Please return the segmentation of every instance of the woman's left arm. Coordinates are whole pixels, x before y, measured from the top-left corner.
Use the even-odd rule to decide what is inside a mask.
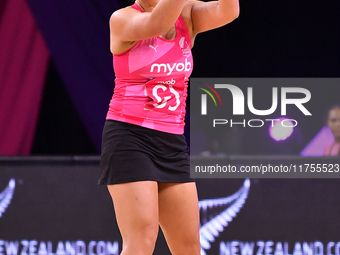
[[[206,2],[191,0],[187,1],[187,5],[190,9],[190,17],[191,23],[192,35],[195,36],[199,33],[220,27],[225,25],[229,23],[238,17],[239,13],[239,0],[222,0]]]

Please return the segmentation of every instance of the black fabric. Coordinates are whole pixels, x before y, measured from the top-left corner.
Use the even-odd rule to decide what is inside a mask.
[[[98,183],[103,185],[139,181],[151,180],[159,182],[171,183],[190,182],[195,180],[190,178],[190,164],[188,152],[188,147],[184,135],[177,135],[150,129],[127,123],[111,120],[106,120],[103,131],[101,162],[101,174]]]

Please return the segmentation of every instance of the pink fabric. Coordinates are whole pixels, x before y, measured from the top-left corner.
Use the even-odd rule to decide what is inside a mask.
[[[324,152],[324,156],[337,156],[339,155],[340,145],[339,143],[333,142],[332,143],[327,145],[327,147],[326,147]]]
[[[29,155],[31,150],[37,123],[44,82],[49,58],[49,53],[41,34],[37,26],[30,10],[25,0],[7,0],[2,13],[2,17],[0,21],[0,128],[0,155]]]
[[[176,36],[174,40],[166,40],[160,37],[151,38],[146,40],[139,41],[135,46],[125,53],[118,55],[114,55],[114,68],[116,76],[114,94],[110,103],[110,107],[107,115],[107,119],[113,119],[165,132],[177,134],[183,134],[184,130],[184,121],[187,92],[187,83],[193,67],[193,63],[190,38],[188,31],[181,16],[175,23],[176,31]]]

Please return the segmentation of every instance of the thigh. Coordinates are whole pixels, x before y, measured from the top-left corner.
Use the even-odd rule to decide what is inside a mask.
[[[174,183],[170,184],[163,183],[159,183],[159,219],[161,227],[169,247],[173,255],[182,254],[189,255],[193,254],[200,255],[199,231],[199,210],[196,186],[194,182],[187,183]]]
[[[156,181],[141,181],[139,182],[132,182],[112,185],[108,185],[108,189],[112,198],[113,202],[118,226],[122,236],[124,244],[129,244],[133,242],[137,243],[138,240],[144,238],[155,239],[157,238],[159,225],[158,220],[158,186]]]

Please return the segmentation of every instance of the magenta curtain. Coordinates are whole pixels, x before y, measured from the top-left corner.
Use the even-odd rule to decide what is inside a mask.
[[[42,36],[37,26],[30,10],[25,0],[2,0],[0,6],[0,155],[29,155],[32,147],[42,96],[43,89],[49,58],[49,52]]]

